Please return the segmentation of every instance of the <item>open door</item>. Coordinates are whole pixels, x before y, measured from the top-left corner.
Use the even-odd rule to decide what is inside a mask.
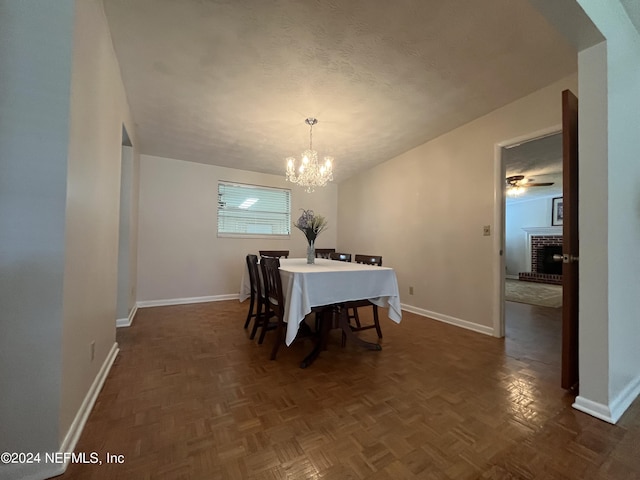
[[[578,316],[578,282],[579,268],[578,263],[579,249],[578,226],[578,99],[570,90],[562,91],[563,142],[563,256],[556,259],[563,262],[562,350],[562,363],[561,382],[562,388],[573,390],[577,393],[579,379],[578,362],[578,331],[579,327]]]

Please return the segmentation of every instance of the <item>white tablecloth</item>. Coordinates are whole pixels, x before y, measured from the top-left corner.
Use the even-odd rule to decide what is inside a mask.
[[[392,268],[374,266],[317,258],[314,264],[308,265],[305,258],[294,258],[288,259],[280,258],[280,269],[285,298],[285,320],[287,324],[286,345],[291,344],[296,337],[299,325],[310,312],[312,307],[341,303],[346,301],[366,299],[381,307],[388,307],[388,317],[397,323],[401,322],[402,314],[396,274]],[[249,276],[245,265],[240,294],[240,302],[248,298],[250,291]]]

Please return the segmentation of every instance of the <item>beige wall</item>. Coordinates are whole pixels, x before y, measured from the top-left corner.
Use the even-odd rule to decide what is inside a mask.
[[[581,277],[580,300],[580,396],[576,398],[575,407],[614,423],[640,393],[640,358],[637,340],[640,336],[638,317],[637,294],[640,289],[640,248],[640,145],[637,140],[640,102],[640,36],[619,1],[578,0],[581,6],[606,38],[606,42],[579,52],[580,84],[587,96],[581,100],[580,121],[580,150],[581,160],[580,183],[580,223],[581,227],[580,264]]]
[[[72,79],[71,84],[66,220],[62,374],[62,388],[60,418],[60,442],[64,439],[86,395],[115,342],[117,267],[122,130],[124,123],[135,147],[135,133],[101,1],[97,0],[76,0]],[[90,344],[95,341],[95,357],[92,362]],[[139,160],[134,148],[134,164]]]
[[[602,227],[608,223],[608,191],[607,140],[606,128],[607,116],[606,42],[579,52],[580,86],[582,94],[579,103],[579,118],[580,132],[579,143],[580,163],[579,176],[580,190],[579,195],[580,261],[579,265],[580,283],[579,375],[581,396],[603,405],[608,403],[609,353],[608,315],[609,303],[609,279],[606,273],[608,266],[608,229]]]
[[[0,177],[0,248],[0,301],[2,305],[0,345],[0,415],[2,451],[49,452],[73,448],[83,422],[70,429],[98,373],[114,343],[121,136],[123,122],[134,138],[133,126],[100,0],[62,0],[54,2],[2,2],[0,20],[0,101],[0,157],[2,173]],[[46,463],[0,465],[0,478],[46,478],[61,473],[65,465]],[[90,359],[90,344],[95,341],[95,360]]]
[[[238,294],[246,253],[257,253],[261,249],[289,249],[292,256],[305,256],[307,243],[302,232],[294,229],[289,240],[217,238],[217,186],[219,180],[292,189],[292,221],[296,220],[301,208],[310,209],[327,217],[330,227],[318,237],[317,247],[336,247],[337,229],[337,186],[331,184],[313,193],[307,193],[299,187],[287,182],[283,176],[270,175],[158,157],[142,155],[140,166],[138,302],[178,300],[188,298]]]
[[[42,2],[36,7],[30,2],[0,2],[0,306],[0,452],[39,452],[54,451],[58,448],[61,377],[61,344],[63,305],[64,243],[65,239],[64,224],[67,169],[67,149],[69,117],[69,86],[72,61],[73,1],[61,0],[57,2]],[[7,465],[0,463],[0,478],[22,478],[24,473],[56,471],[53,465]]]
[[[350,252],[382,255],[385,265],[394,267],[397,273],[402,303],[421,313],[490,334],[494,333],[496,285],[493,273],[496,254],[493,237],[483,236],[483,225],[491,225],[492,235],[501,227],[494,224],[494,189],[501,186],[496,184],[494,147],[498,143],[561,124],[561,91],[568,88],[577,93],[577,75],[574,75],[508,105],[348,180],[339,185],[338,243],[341,249]],[[414,286],[414,295],[409,295],[409,286]]]

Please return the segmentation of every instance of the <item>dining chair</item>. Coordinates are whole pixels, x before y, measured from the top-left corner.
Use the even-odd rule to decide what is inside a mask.
[[[280,273],[280,260],[276,257],[266,257],[261,257],[260,264],[262,269],[265,286],[266,307],[273,313],[277,320],[276,335],[270,358],[274,360],[280,347],[283,342],[287,325],[284,319],[285,300]],[[297,338],[311,335],[311,330],[304,322],[300,324]],[[322,313],[333,306],[312,307],[312,312]],[[260,344],[267,330],[264,326],[260,338]]]
[[[379,256],[356,254],[355,257],[355,261],[356,263],[372,265],[378,266],[382,266],[382,258],[383,257]]]
[[[360,331],[375,328],[379,339],[382,339],[382,334],[379,322],[378,306],[367,300],[359,300],[355,301],[347,302],[344,304],[350,324],[352,319],[355,325],[351,325],[352,331]],[[355,263],[379,266],[382,266],[382,256],[355,254]],[[371,306],[373,307],[373,324],[363,326],[360,321],[358,312],[358,308],[366,307]]]
[[[346,262],[351,262],[351,254],[347,253],[334,252],[330,254],[330,259],[335,260]]]
[[[244,326],[245,330],[249,326],[251,319],[254,318],[254,324],[250,335],[250,339],[254,339],[259,327],[263,326],[263,329],[275,328],[275,324],[269,325],[269,319],[273,316],[266,306],[266,299],[263,285],[263,281],[260,274],[256,255],[249,253],[246,257],[247,266],[249,273],[251,288],[249,312]],[[257,302],[256,308],[254,312],[254,305]],[[263,343],[260,339],[259,343]]]
[[[328,259],[330,258],[330,254],[336,251],[335,248],[316,248],[315,251],[315,257],[318,258],[323,258]]]
[[[252,318],[255,318],[254,307],[256,300],[257,295],[257,291],[255,273],[254,269],[252,267],[253,262],[257,267],[257,256],[253,254],[247,254],[246,257],[246,262],[249,275],[250,283],[250,302],[249,309],[245,323],[243,328],[247,329],[249,325]]]
[[[260,250],[259,253],[261,257],[269,257],[282,258],[280,257],[288,258],[289,252],[289,250]]]
[[[265,287],[265,291],[266,305],[268,310],[273,313],[277,320],[276,337],[270,358],[272,360],[276,359],[277,352],[284,337],[284,329],[286,325],[284,321],[284,309],[285,305],[281,279],[279,270],[280,262],[278,257],[261,256],[260,266],[262,270]],[[264,338],[266,329],[263,328],[260,337],[261,342]]]

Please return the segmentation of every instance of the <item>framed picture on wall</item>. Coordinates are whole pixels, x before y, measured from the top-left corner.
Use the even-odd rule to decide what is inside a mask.
[[[551,226],[563,226],[563,197],[557,197],[552,199],[552,217]]]

